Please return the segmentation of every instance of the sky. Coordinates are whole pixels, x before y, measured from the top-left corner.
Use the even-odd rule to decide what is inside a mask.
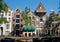
[[[21,11],[25,11],[24,10],[26,6],[32,10],[30,11],[35,11],[40,2],[41,2],[46,9],[47,13],[48,16],[49,14],[51,9],[52,9],[56,12],[54,13],[58,13],[59,1],[60,0],[4,0],[4,2],[6,2],[9,7],[14,10],[16,10],[18,7]]]

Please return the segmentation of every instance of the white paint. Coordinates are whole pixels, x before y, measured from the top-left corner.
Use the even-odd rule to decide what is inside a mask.
[[[6,20],[10,23],[4,23],[0,24],[0,27],[3,27],[3,35],[7,35],[12,32],[12,17],[13,11],[12,10],[8,10],[7,14],[6,12],[0,13],[4,15],[2,16],[8,19]],[[7,25],[8,24],[9,25],[7,30],[7,28],[6,24]],[[1,34],[1,28],[0,30],[0,36]],[[5,32],[8,31],[10,33]],[[9,15],[10,13],[10,17]],[[0,16],[0,18],[1,18],[1,17]],[[10,18],[10,19],[9,20],[9,18]]]
[[[39,8],[42,9],[42,7]]]

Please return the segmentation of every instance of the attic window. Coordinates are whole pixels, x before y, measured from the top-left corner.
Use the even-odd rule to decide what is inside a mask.
[[[43,21],[42,17],[40,20],[41,21]]]
[[[42,7],[39,8],[42,9]]]

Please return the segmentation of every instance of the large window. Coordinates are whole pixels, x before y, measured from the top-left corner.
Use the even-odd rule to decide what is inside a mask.
[[[23,27],[22,23],[20,26],[21,27]]]
[[[27,37],[27,33],[25,33],[26,38]]]
[[[35,17],[34,16],[31,18],[35,20]]]
[[[12,20],[15,21],[15,19]]]
[[[19,28],[19,24],[16,24],[16,28],[18,29]]]
[[[40,27],[39,22],[36,22],[36,27]]]
[[[20,18],[20,15],[16,15],[16,18]]]
[[[38,33],[39,33],[37,29],[36,34],[38,37]]]
[[[9,21],[11,21],[10,17],[9,16]]]
[[[40,17],[40,21],[43,21],[42,17],[41,19]]]
[[[19,19],[16,19],[16,23],[19,23]]]
[[[29,36],[31,36],[31,33],[29,33]]]
[[[6,29],[9,29],[9,24],[7,24],[6,27]]]
[[[7,16],[7,13],[4,15]]]
[[[5,31],[5,32],[7,36],[10,32],[9,31]]]
[[[40,27],[44,27],[44,23],[40,23]]]
[[[54,27],[54,24],[52,24],[52,27]]]
[[[35,33],[33,33],[33,36],[35,36]]]

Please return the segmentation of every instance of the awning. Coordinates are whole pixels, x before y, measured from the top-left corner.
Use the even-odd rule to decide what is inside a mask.
[[[25,25],[23,30],[26,31],[27,31],[27,27]]]
[[[33,26],[31,26],[31,30],[34,31],[36,28]]]
[[[31,26],[28,26],[27,29],[29,31],[31,31]]]
[[[35,29],[35,27],[33,26],[25,26],[24,29],[24,31],[34,31]]]

